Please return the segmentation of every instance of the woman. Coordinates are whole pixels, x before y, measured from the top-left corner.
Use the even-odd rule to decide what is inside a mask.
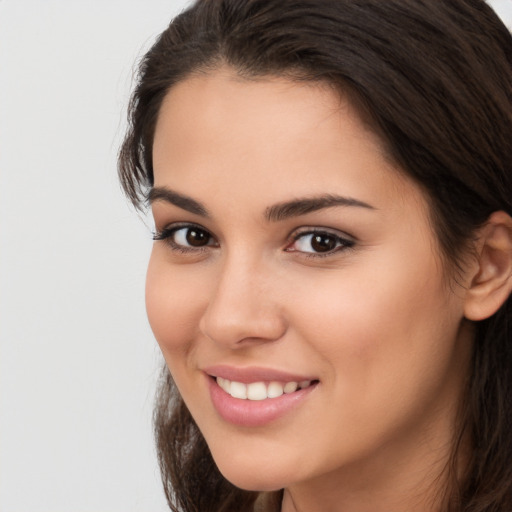
[[[164,484],[171,509],[189,511],[512,511],[512,347],[511,320],[512,258],[512,36],[482,0],[338,0],[203,0],[176,17],[143,60],[130,111],[130,128],[120,154],[120,174],[125,191],[138,208],[149,201],[155,221],[155,241],[147,276],[147,307],[149,320],[168,367],[156,408],[156,434]]]

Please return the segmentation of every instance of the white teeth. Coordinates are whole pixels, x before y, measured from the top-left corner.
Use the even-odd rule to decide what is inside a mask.
[[[267,390],[265,384],[262,382],[252,383],[247,385],[247,398],[250,400],[263,400],[267,398]]]
[[[285,384],[284,389],[284,393],[286,393],[288,394],[296,391],[298,387],[298,383],[296,382],[289,382]]]
[[[284,393],[289,394],[301,389],[307,388],[311,385],[311,381],[307,380],[299,382],[290,382],[284,383],[273,381],[267,384],[263,382],[256,382],[248,384],[234,381],[230,381],[221,377],[216,377],[217,383],[225,392],[238,399],[247,399],[256,401],[270,398],[276,398],[280,396]]]
[[[281,383],[277,382],[270,382],[267,389],[267,394],[268,398],[276,398],[282,395],[284,391],[283,386]]]
[[[230,388],[231,382],[226,379],[224,379],[220,377],[218,377],[217,380],[217,382],[222,389],[228,393],[230,393]]]
[[[245,384],[233,381],[230,386],[230,390],[227,392],[232,395],[231,396],[235,398],[244,399],[248,398],[248,388]]]

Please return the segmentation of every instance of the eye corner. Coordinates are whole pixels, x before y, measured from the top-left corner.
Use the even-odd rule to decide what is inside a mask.
[[[314,227],[306,227],[299,230],[292,235],[284,250],[286,252],[293,253],[293,252],[301,254],[308,258],[325,257],[333,256],[339,253],[352,249],[356,242],[354,238],[346,234],[326,228]]]
[[[153,241],[163,241],[169,246],[172,251],[183,253],[198,253],[212,247],[218,247],[219,245],[214,236],[208,229],[193,223],[186,223],[180,222],[169,224],[161,229],[156,229],[153,235]]]

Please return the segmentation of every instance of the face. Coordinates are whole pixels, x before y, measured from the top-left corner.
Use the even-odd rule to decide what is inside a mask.
[[[381,479],[400,468],[411,474],[432,460],[431,450],[449,445],[454,416],[466,371],[470,343],[462,333],[463,297],[447,280],[429,220],[426,200],[419,188],[395,168],[385,154],[378,138],[361,122],[351,106],[328,86],[291,82],[277,77],[247,82],[225,69],[184,80],[169,92],[161,108],[154,141],[155,182],[151,197],[156,234],[147,277],[147,308],[150,324],[181,394],[201,430],[222,473],[237,486],[248,489],[267,490],[304,485],[343,475],[348,481],[358,474]]]

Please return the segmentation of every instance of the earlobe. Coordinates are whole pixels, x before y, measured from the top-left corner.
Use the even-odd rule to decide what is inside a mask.
[[[493,315],[510,296],[512,289],[512,219],[506,212],[498,211],[493,213],[480,231],[481,235],[477,243],[478,247],[478,259],[475,272],[466,296],[464,307],[464,314],[467,319],[475,321],[483,320]]]

